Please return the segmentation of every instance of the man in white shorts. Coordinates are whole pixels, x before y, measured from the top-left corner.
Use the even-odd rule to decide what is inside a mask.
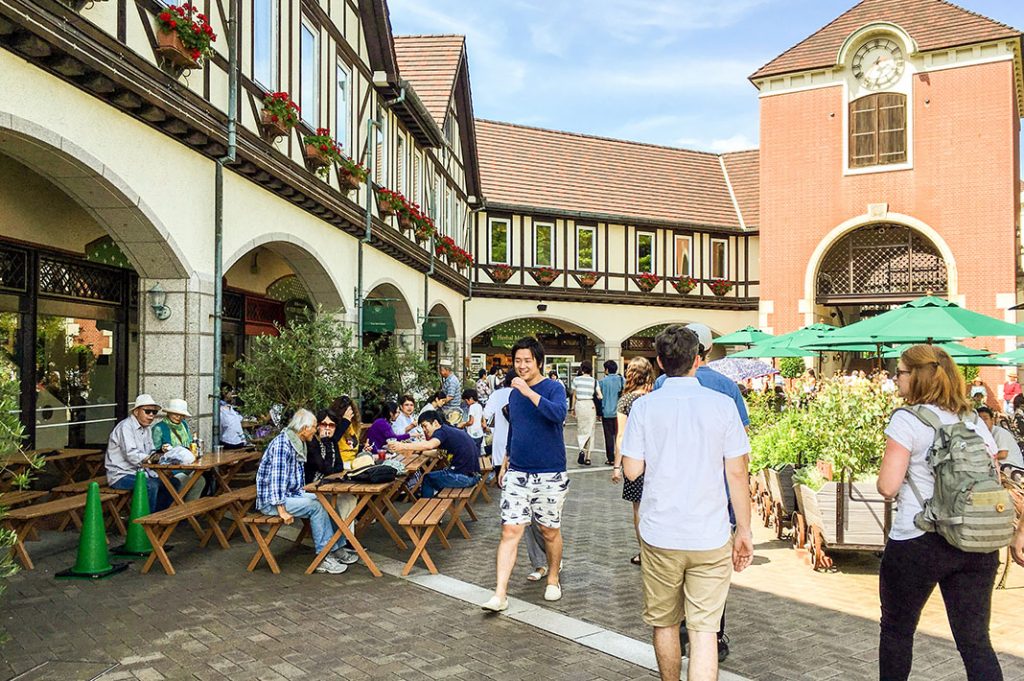
[[[482,605],[483,609],[498,613],[508,608],[507,587],[515,562],[519,542],[531,520],[537,522],[543,535],[547,557],[547,583],[544,600],[556,601],[561,598],[559,575],[563,544],[560,530],[562,509],[569,486],[563,431],[567,410],[566,391],[561,382],[544,378],[541,372],[544,362],[544,349],[535,338],[522,338],[512,349],[516,377],[512,382],[513,390],[509,399],[509,432],[506,457],[499,474],[499,484],[503,489],[501,501],[502,537],[497,552],[497,584],[493,597]]]

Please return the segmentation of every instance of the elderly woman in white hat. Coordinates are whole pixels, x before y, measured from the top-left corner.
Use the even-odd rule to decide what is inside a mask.
[[[163,409],[165,415],[163,420],[153,426],[153,435],[154,449],[166,452],[175,447],[190,448],[193,442],[193,436],[189,423],[184,419],[193,417],[189,411],[187,403],[184,399],[177,398],[169,400]],[[206,484],[205,480],[201,479],[193,486],[185,496],[185,500],[192,500],[200,497]],[[179,473],[174,475],[183,485],[189,476],[185,473]]]
[[[118,489],[132,490],[134,486],[136,473],[142,469],[141,464],[157,449],[154,445],[152,427],[155,419],[161,408],[158,402],[149,394],[139,394],[128,417],[117,424],[110,434],[105,459],[106,473],[109,486]],[[164,509],[173,501],[152,471],[146,471],[149,504],[152,512]]]

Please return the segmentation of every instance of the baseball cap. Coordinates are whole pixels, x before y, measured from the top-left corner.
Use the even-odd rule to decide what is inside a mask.
[[[696,334],[703,353],[710,350],[713,344],[713,338],[711,330],[709,327],[701,323],[692,323],[686,325],[686,328]]]

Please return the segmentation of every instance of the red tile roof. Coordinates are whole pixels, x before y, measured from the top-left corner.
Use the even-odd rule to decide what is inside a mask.
[[[727,153],[721,156],[726,169],[727,177],[732,187],[734,195],[746,228],[750,229],[759,227],[759,149]]]
[[[411,36],[395,36],[394,41],[400,76],[411,83],[417,94],[438,126],[442,128],[447,113],[464,48],[465,37],[461,35],[415,35]]]
[[[736,229],[741,227],[718,154],[585,135],[477,119],[477,135],[483,192],[489,204],[529,207],[540,212],[572,212],[666,223],[681,223]],[[745,220],[748,228],[757,224],[757,151],[736,153],[725,161],[737,173],[734,190],[741,209],[751,210],[755,218]]]
[[[840,48],[848,36],[866,24],[883,21],[896,24],[905,30],[916,42],[920,52],[1008,38],[1019,38],[1022,33],[1018,30],[943,0],[864,0],[824,27],[757,70],[750,78],[755,79],[787,73],[834,66]]]

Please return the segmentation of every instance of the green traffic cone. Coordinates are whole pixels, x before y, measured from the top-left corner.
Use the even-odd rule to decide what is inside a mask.
[[[99,579],[123,571],[128,563],[110,564],[99,488],[98,483],[94,482],[89,485],[76,563],[73,567],[55,575],[59,578],[86,578]]]
[[[150,514],[150,507],[148,496],[147,478],[145,472],[141,470],[137,472],[132,496],[129,521],[126,538],[123,545],[113,551],[114,555],[121,557],[147,557],[152,551],[152,545],[142,526],[136,523],[136,519]]]

